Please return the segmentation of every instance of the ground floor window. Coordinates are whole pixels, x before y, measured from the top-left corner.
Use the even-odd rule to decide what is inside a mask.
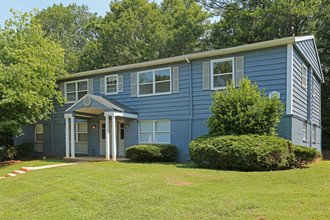
[[[139,121],[139,143],[151,143],[168,144],[171,142],[170,133],[170,120],[143,120]]]
[[[35,124],[35,151],[38,152],[43,152],[43,144],[44,140],[43,135],[43,124]]]
[[[88,154],[88,123],[86,122],[78,122],[76,123],[75,124],[74,130],[75,148],[75,152],[79,154]],[[69,127],[69,131],[70,145],[71,143],[71,124]]]
[[[303,141],[307,141],[307,121],[304,121],[303,124]]]
[[[314,124],[312,134],[312,139],[315,144],[316,140],[316,127]]]

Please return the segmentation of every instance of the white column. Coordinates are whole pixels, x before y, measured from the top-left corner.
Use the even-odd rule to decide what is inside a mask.
[[[111,159],[110,158],[110,139],[109,124],[109,115],[105,115],[105,122],[106,120],[105,127],[105,134],[106,138],[105,143],[105,155],[107,160]]]
[[[69,158],[70,156],[70,154],[69,143],[70,145],[69,140],[69,119],[67,116],[65,119],[65,126],[66,142],[66,158]]]
[[[116,148],[116,125],[115,127],[116,122],[115,118],[117,117],[113,116],[112,117],[112,160],[115,161],[116,161],[116,153],[117,155]]]
[[[75,127],[74,121],[74,117],[71,117],[71,158],[75,158],[75,134],[74,130],[75,131],[74,127]]]

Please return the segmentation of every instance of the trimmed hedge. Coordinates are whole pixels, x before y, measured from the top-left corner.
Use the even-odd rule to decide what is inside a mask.
[[[21,159],[25,157],[30,153],[33,151],[33,143],[25,143],[16,146],[4,147],[4,150],[1,150],[0,153],[0,161],[3,161],[17,159]]]
[[[314,148],[305,147],[305,146],[294,145],[293,147],[293,151],[295,156],[296,164],[294,164],[298,167],[299,167],[303,166],[301,165],[307,163],[312,162],[319,157],[323,156]]]
[[[230,170],[251,171],[263,171],[287,169],[291,168],[294,163],[293,144],[289,141],[278,137],[261,135],[221,136],[214,136],[204,135],[193,140],[190,144],[190,155],[192,160],[200,167],[220,169]]]
[[[177,147],[173,145],[161,144],[155,144],[151,145],[137,145],[130,147],[126,150],[126,157],[133,161],[140,162],[171,162],[176,160],[177,155],[178,151]]]

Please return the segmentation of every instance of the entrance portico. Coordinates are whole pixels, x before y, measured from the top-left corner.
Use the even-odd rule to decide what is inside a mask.
[[[76,128],[75,123],[75,119],[91,120],[95,118],[103,118],[105,121],[105,159],[110,161],[110,149],[112,154],[112,160],[116,161],[117,157],[117,140],[116,142],[117,132],[116,121],[126,119],[137,119],[137,114],[127,107],[113,100],[107,100],[102,97],[89,94],[87,94],[79,100],[66,110],[64,115],[65,121],[65,134],[66,158],[74,159],[76,156],[75,136],[75,132],[80,132],[74,130],[80,127]]]

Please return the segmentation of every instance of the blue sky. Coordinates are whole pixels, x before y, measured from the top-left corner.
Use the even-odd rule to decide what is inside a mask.
[[[108,12],[109,10],[109,5],[111,1],[112,0],[51,0],[53,1],[45,0],[2,0],[1,2],[0,13],[0,26],[3,27],[6,19],[10,18],[12,15],[10,11],[11,8],[15,10],[18,10],[24,12],[31,11],[35,8],[39,9],[40,10],[47,7],[51,6],[55,3],[57,4],[61,3],[66,6],[67,5],[71,3],[75,3],[78,5],[84,4],[88,6],[90,11],[94,13],[94,12],[98,13],[98,15],[104,16],[107,10]],[[161,0],[155,0],[155,2],[161,2]]]

